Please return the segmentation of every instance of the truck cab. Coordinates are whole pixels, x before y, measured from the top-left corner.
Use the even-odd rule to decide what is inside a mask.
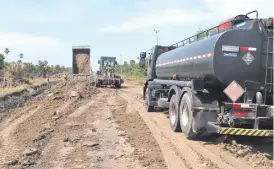
[[[140,54],[140,58],[139,65],[142,67],[144,67],[146,63],[145,60],[147,56],[148,60],[147,73],[146,81],[153,80],[155,78],[157,78],[155,72],[156,61],[157,59],[162,53],[175,49],[177,47],[171,46],[167,46],[155,45],[150,49],[145,52],[141,52]]]

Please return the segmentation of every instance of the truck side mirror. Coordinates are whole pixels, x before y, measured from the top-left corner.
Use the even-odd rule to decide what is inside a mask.
[[[146,63],[146,59],[144,58],[140,58],[139,62],[139,66],[143,68],[144,68]]]
[[[117,65],[117,61],[115,60],[114,64],[115,62],[115,65]]]
[[[146,52],[141,52],[140,54],[140,58],[146,58]]]

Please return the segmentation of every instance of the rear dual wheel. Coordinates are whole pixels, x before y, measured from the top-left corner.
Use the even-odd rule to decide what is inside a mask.
[[[97,78],[95,81],[95,87],[100,87],[100,85],[101,85],[99,80]]]
[[[115,85],[116,88],[121,88],[121,83],[120,82],[116,82]]]
[[[170,126],[172,130],[172,131],[176,132],[180,132],[181,131],[180,122],[180,118],[178,110],[178,104],[176,100],[176,95],[172,95],[171,100],[170,98],[169,111],[169,118]]]
[[[185,93],[182,98],[181,101],[179,111],[180,127],[185,136],[190,139],[194,139],[195,136],[197,136],[197,132],[196,134],[193,130],[192,125],[194,121],[192,109],[191,97],[190,96],[188,93]]]
[[[192,128],[192,125],[194,121],[192,109],[192,104],[190,95],[187,93],[186,92],[183,96],[183,97],[180,102],[180,107],[176,99],[176,95],[173,95],[170,100],[169,109],[169,120],[172,131],[176,132],[180,132],[182,131],[186,137],[190,139],[194,139],[197,135],[198,134],[194,132]]]

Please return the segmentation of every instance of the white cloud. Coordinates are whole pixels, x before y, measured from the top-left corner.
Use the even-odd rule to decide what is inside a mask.
[[[153,12],[148,15],[137,17],[132,19],[132,20],[124,22],[124,23],[116,25],[112,25],[102,29],[99,31],[106,32],[130,32],[142,29],[151,28],[159,26],[166,25],[172,26],[179,25],[195,23],[200,21],[208,19],[208,16],[198,11],[193,11],[182,9],[174,9],[170,8],[163,11],[161,11]]]
[[[19,56],[18,58],[19,53],[24,53],[24,60],[29,62],[33,62],[35,63],[39,60],[47,60],[48,62],[53,64],[62,63],[62,59],[60,59],[56,58],[57,55],[61,56],[62,52],[63,52],[65,47],[65,43],[59,39],[52,37],[45,36],[41,36],[30,34],[15,32],[0,32],[0,53],[4,53],[4,48],[9,48],[10,50],[9,56],[8,56],[7,60],[10,61],[15,61],[19,59]]]
[[[175,8],[157,9],[156,13],[151,11],[148,15],[139,16],[120,24],[112,25],[103,28],[99,31],[117,33],[122,32],[132,32],[149,28],[152,29],[153,27],[168,26],[170,27],[178,25],[193,24],[196,28],[201,21],[205,21],[218,24],[221,21],[230,18],[239,14],[243,14],[257,9],[259,13],[259,17],[268,17],[274,15],[273,11],[274,1],[272,0],[202,0],[200,4],[203,6],[201,11],[194,10],[195,6],[191,9],[185,7],[183,8]],[[141,5],[145,7],[148,6],[154,6],[152,2],[155,2],[154,1],[142,1]],[[183,2],[176,1],[179,7]]]
[[[44,36],[39,36],[30,34],[14,32],[0,32],[0,45],[3,46],[16,46],[18,45],[23,46],[36,47],[41,46],[39,47],[44,47],[49,45],[52,46],[57,46],[60,44],[60,40],[59,40],[55,38]]]
[[[203,0],[203,2],[208,9],[210,10],[209,12],[212,16],[212,17],[217,19],[221,18],[224,19],[232,17],[235,15],[242,14],[246,14],[246,13],[251,11],[256,10],[259,12],[259,17],[266,17],[273,16],[273,11],[274,1],[272,0]],[[252,17],[255,16],[254,14]]]

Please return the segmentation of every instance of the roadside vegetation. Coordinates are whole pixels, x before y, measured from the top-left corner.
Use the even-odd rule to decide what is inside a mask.
[[[67,72],[71,69],[60,65],[49,65],[47,61],[45,60],[43,61],[39,60],[37,64],[32,63],[24,62],[24,54],[22,53],[21,52],[18,56],[18,61],[11,61],[13,62],[8,61],[10,51],[9,48],[6,48],[3,53],[5,54],[0,54],[0,95],[7,93],[25,89],[27,86],[32,85],[37,85],[48,82],[46,77],[49,76],[51,80],[56,79],[58,75],[62,74],[61,73]]]
[[[133,60],[129,61],[129,64],[126,60],[123,65],[118,65],[116,68],[116,73],[122,77],[122,79],[128,80],[131,81],[135,81],[141,84],[142,83],[144,82],[146,75],[147,65],[149,64],[146,64],[145,68],[140,67],[138,62],[137,64],[134,59]],[[138,59],[139,61],[139,58]]]

